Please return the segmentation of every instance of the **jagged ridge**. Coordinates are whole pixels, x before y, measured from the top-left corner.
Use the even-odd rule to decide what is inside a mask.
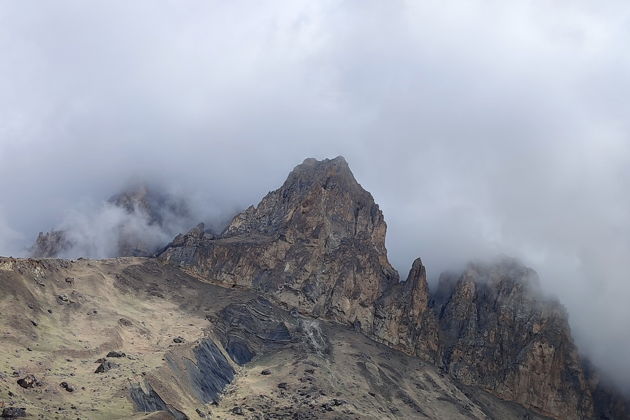
[[[268,194],[258,206],[249,208],[235,217],[223,233],[216,237],[199,226],[185,235],[178,236],[159,257],[162,261],[173,264],[198,277],[214,283],[255,289],[298,311],[352,325],[371,337],[392,347],[436,363],[459,380],[488,390],[496,395],[555,418],[594,418],[601,410],[601,404],[593,402],[594,389],[587,383],[582,362],[573,343],[565,312],[560,305],[536,292],[532,280],[534,273],[513,261],[484,266],[472,265],[461,275],[444,276],[435,300],[429,294],[424,267],[419,259],[415,261],[406,282],[400,284],[398,275],[388,262],[385,246],[386,225],[381,212],[370,194],[357,183],[344,158],[319,161],[309,158],[293,170],[282,187]]]

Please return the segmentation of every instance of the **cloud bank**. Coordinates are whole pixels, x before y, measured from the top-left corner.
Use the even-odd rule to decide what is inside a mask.
[[[280,185],[291,168],[306,157],[346,156],[358,180],[376,197],[389,224],[388,245],[391,259],[404,275],[414,257],[421,255],[433,279],[443,270],[500,253],[517,256],[540,272],[543,288],[566,304],[579,346],[620,382],[630,377],[630,365],[627,361],[630,284],[625,263],[630,252],[630,54],[630,4],[620,1],[499,2],[477,0],[453,3],[392,1],[250,2],[237,0],[229,3],[208,1],[60,2],[51,3],[7,2],[0,3],[0,172],[3,187],[0,204],[0,254],[17,254],[30,245],[39,231],[47,231],[84,202],[99,202],[135,179],[148,180],[188,198],[199,217],[214,221],[258,201],[267,191]],[[83,223],[100,223],[88,217]]]

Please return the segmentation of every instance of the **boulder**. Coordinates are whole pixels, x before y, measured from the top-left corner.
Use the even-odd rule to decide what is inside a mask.
[[[2,410],[2,412],[1,417],[4,418],[11,419],[23,417],[26,417],[27,413],[26,412],[26,408],[11,407],[7,407]]]
[[[119,367],[119,365],[110,361],[106,360],[102,362],[101,362],[95,371],[95,373],[103,373],[115,368]]]
[[[41,385],[40,381],[33,375],[28,375],[23,378],[22,378],[17,381],[18,385],[22,387],[23,388],[30,388]]]
[[[60,386],[68,392],[73,392],[75,391],[75,387],[71,384],[69,384],[69,383],[65,381],[60,383]]]

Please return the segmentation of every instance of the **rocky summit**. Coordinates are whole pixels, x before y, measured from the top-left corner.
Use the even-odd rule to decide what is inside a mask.
[[[222,234],[216,237],[204,234],[202,225],[182,237],[177,238],[159,257],[161,261],[175,265],[200,278],[223,285],[246,287],[271,295],[278,301],[303,313],[352,324],[367,332],[373,332],[375,302],[388,289],[399,282],[398,275],[388,261],[385,246],[386,225],[382,213],[370,194],[358,184],[344,159],[340,157],[331,160],[317,161],[309,158],[291,172],[282,187],[270,193],[255,207],[251,207],[234,217]]]
[[[100,260],[0,259],[0,317],[3,351],[0,360],[0,397],[6,417],[104,419],[194,419],[198,418],[237,419],[630,419],[629,400],[581,356],[572,338],[566,312],[559,302],[542,294],[536,272],[507,257],[469,264],[463,271],[442,274],[434,293],[428,287],[425,265],[416,258],[404,282],[389,263],[385,247],[386,223],[375,200],[355,179],[345,160],[340,157],[328,160],[307,159],[290,173],[283,186],[264,197],[260,203],[236,215],[220,234],[207,231],[202,223],[175,238],[155,257],[134,257]],[[123,207],[136,201],[122,197],[114,201]]]

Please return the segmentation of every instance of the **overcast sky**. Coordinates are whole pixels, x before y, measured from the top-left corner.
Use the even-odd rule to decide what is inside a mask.
[[[38,233],[54,227],[69,213],[93,208],[128,183],[145,179],[191,198],[203,218],[219,217],[256,202],[268,191],[278,187],[292,168],[306,157],[345,156],[358,179],[382,207],[389,226],[388,247],[392,261],[405,277],[413,258],[421,255],[431,277],[471,260],[501,253],[520,257],[541,274],[543,287],[567,306],[580,348],[620,379],[629,377],[630,313],[630,4],[626,1],[344,1],[223,2],[203,1],[0,1],[0,255],[19,255]]]

